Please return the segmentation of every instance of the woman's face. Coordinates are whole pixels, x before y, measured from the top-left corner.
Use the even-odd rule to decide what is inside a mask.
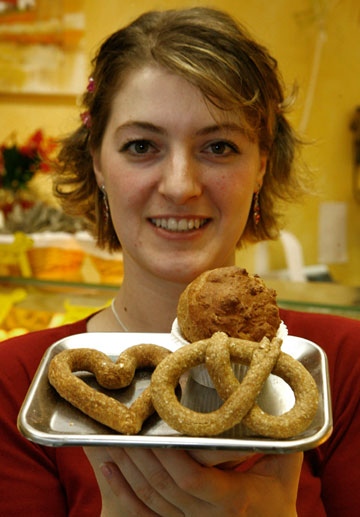
[[[199,90],[181,77],[155,66],[150,66],[129,73],[113,102],[111,114],[100,150],[94,154],[94,164],[98,185],[105,185],[108,196],[112,220],[123,249],[124,262],[166,280],[187,283],[204,270],[233,264],[236,246],[246,225],[254,191],[261,185],[267,158],[260,154],[258,144],[246,137],[241,128],[241,120],[234,114],[225,113],[213,107],[210,112]]]

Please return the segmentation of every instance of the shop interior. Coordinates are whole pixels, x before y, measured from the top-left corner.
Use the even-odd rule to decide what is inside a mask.
[[[19,3],[16,9],[10,9],[11,2],[0,1],[0,339],[77,320],[110,303],[122,280],[123,270],[121,252],[111,253],[98,249],[84,222],[63,214],[52,192],[52,171],[47,162],[56,152],[57,141],[77,126],[80,115],[80,99],[88,80],[87,64],[103,38],[147,9],[181,7],[194,3],[174,0],[159,1],[145,0],[125,4],[116,0],[98,2],[91,0],[56,1],[35,0]],[[276,289],[279,306],[299,310],[332,313],[360,319],[360,71],[360,49],[359,45],[360,11],[358,0],[331,1],[297,0],[290,2],[286,0],[246,2],[242,0],[215,0],[212,4],[230,12],[245,24],[277,56],[288,92],[296,86],[297,96],[289,116],[306,142],[300,159],[313,178],[313,187],[301,204],[284,207],[283,228],[278,239],[237,250],[237,264],[263,277],[267,285]],[[208,5],[210,2],[197,1],[196,5]]]

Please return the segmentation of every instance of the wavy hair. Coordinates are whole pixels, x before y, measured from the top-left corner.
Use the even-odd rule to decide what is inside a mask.
[[[196,7],[196,8],[147,12],[125,27],[115,32],[103,42],[92,62],[93,89],[85,92],[82,98],[83,108],[90,114],[91,126],[82,123],[72,134],[62,140],[57,162],[54,184],[54,190],[65,211],[72,215],[85,217],[91,226],[98,245],[109,250],[120,249],[120,244],[110,218],[103,218],[104,204],[103,196],[96,182],[90,150],[100,149],[105,130],[111,113],[113,99],[128,72],[152,63],[156,64],[182,77],[200,89],[207,102],[225,111],[237,111],[244,121],[244,128],[250,138],[256,138],[262,151],[268,155],[267,168],[259,197],[261,216],[259,223],[255,226],[251,210],[240,244],[274,238],[278,235],[280,223],[279,201],[289,201],[298,197],[305,189],[301,176],[294,166],[296,150],[301,142],[286,117],[289,100],[285,98],[283,83],[278,70],[277,62],[262,45],[255,41],[245,28],[226,13],[212,8]]]

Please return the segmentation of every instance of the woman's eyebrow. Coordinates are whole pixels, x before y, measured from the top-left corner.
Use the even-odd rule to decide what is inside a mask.
[[[216,124],[199,129],[196,133],[196,135],[203,136],[220,131],[234,131],[244,133],[244,129],[239,125],[234,123],[226,123],[222,124]]]
[[[128,129],[141,129],[153,132],[159,134],[166,134],[166,130],[163,128],[159,126],[157,126],[149,122],[145,121],[130,120],[130,121],[124,123],[117,127],[116,132],[117,132]]]
[[[124,123],[117,127],[116,132],[117,133],[124,130],[131,129],[140,129],[152,132],[158,134],[162,135],[166,135],[167,133],[166,129],[162,127],[147,121],[131,120]],[[244,130],[242,126],[234,123],[225,123],[221,124],[215,124],[211,125],[198,129],[195,133],[196,136],[204,136],[221,131],[227,131],[238,132],[243,134]]]

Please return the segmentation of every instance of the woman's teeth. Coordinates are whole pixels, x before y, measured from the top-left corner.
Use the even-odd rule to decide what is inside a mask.
[[[204,225],[208,220],[206,219],[201,219],[197,218],[193,219],[186,219],[184,218],[180,219],[176,219],[172,217],[168,218],[152,218],[151,222],[158,227],[164,228],[169,231],[180,232],[191,231],[189,230],[197,229]]]

